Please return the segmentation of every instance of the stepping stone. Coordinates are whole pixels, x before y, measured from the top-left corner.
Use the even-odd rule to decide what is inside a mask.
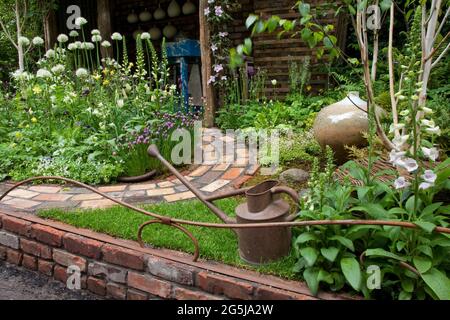
[[[201,166],[195,170],[191,173],[190,172],[189,176],[194,177],[198,177],[203,176],[206,172],[210,170],[212,168],[209,166]]]
[[[85,209],[99,209],[108,208],[112,206],[117,205],[116,203],[110,200],[106,199],[102,200],[99,200],[83,201],[80,206],[80,208]]]
[[[7,195],[14,197],[26,199],[30,199],[39,195],[39,193],[26,190],[22,189],[16,189]]]
[[[196,198],[194,194],[192,192],[188,191],[189,192],[179,193],[172,195],[166,196],[164,197],[165,201],[170,202],[168,203],[173,202],[185,200]]]
[[[62,187],[46,186],[33,186],[29,188],[28,189],[28,190],[41,193],[58,193],[60,190],[61,192]]]
[[[41,204],[41,202],[34,201],[30,200],[14,198],[3,203],[8,205],[10,205],[9,206],[21,209],[29,209],[37,206]]]
[[[113,192],[118,192],[125,191],[125,190],[127,186],[125,185],[119,185],[117,186],[107,186],[98,188],[99,191],[104,193]]]
[[[164,182],[158,183],[158,187],[163,188],[168,188],[173,187],[176,185],[173,182],[168,181]]]
[[[32,199],[37,201],[52,202],[61,202],[66,201],[72,197],[71,195],[59,194],[53,194],[47,193],[49,194],[42,194]]]
[[[39,205],[38,209],[40,210],[53,209],[75,209],[80,203],[81,202],[70,201],[66,201],[64,202],[45,202],[40,205]]]
[[[99,200],[104,199],[103,197],[97,194],[93,193],[86,193],[88,194],[83,194],[77,195],[72,198],[72,201],[78,201],[95,200]]]
[[[213,168],[212,171],[222,171],[222,172],[227,170],[231,165],[226,163],[224,163],[219,165],[218,165]]]
[[[147,192],[147,196],[151,197],[155,197],[167,195],[174,194],[175,192],[174,188],[165,188],[167,189],[162,189],[148,190]]]
[[[245,174],[247,175],[254,176],[261,167],[260,165],[254,164],[252,165],[246,170]]]
[[[148,184],[143,184],[131,185],[129,188],[130,191],[136,191],[145,190],[154,189],[156,188],[156,184],[152,183]]]
[[[211,183],[220,178],[220,177],[223,173],[224,172],[216,171],[212,171],[207,173],[198,179],[197,180],[196,182],[200,184],[206,185]]]
[[[232,181],[219,179],[208,185],[202,188],[201,191],[208,192],[212,193],[222,188],[230,183]]]
[[[237,178],[243,173],[244,169],[240,168],[233,168],[231,169],[230,169],[223,175],[222,179],[227,180],[233,180]]]

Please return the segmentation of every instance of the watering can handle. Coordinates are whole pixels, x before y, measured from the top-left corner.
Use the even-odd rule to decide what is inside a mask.
[[[291,197],[291,198],[295,203],[298,209],[299,207],[300,198],[298,194],[294,189],[284,186],[278,186],[271,189],[272,194],[279,194],[284,193]],[[287,218],[288,221],[292,221],[296,219],[297,218],[297,214],[293,214]]]

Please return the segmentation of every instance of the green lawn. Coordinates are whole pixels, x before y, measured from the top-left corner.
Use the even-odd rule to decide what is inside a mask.
[[[136,240],[139,226],[151,218],[119,206],[107,209],[84,211],[73,211],[69,212],[56,209],[42,211],[38,214],[40,217],[63,222],[77,227],[89,229],[124,239]],[[192,232],[199,242],[201,258],[218,261],[231,265],[237,266],[283,277],[293,279],[298,277],[292,270],[296,260],[293,254],[279,261],[260,267],[249,266],[242,261],[238,254],[238,244],[237,239],[233,232],[229,230],[194,227],[189,226],[186,228]],[[200,201],[187,201],[169,204],[165,203],[145,206],[149,211],[163,215],[187,220],[209,222],[221,222]],[[145,229],[143,235],[144,241],[153,247],[160,247],[192,253],[194,249],[193,244],[186,235],[171,227],[156,224]],[[241,202],[237,199],[227,199],[216,202],[218,206],[228,214],[233,215],[235,207]]]

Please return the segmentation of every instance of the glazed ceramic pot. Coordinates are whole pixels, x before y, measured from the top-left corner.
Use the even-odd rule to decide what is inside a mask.
[[[191,0],[187,0],[187,2],[183,5],[182,10],[183,14],[186,15],[194,14],[195,13],[197,9],[195,5],[195,4],[192,3]]]
[[[154,26],[149,31],[150,37],[151,35],[151,40],[157,40],[161,39],[162,35],[162,33],[161,31],[158,27]]]
[[[160,3],[159,6],[155,11],[153,15],[154,19],[157,20],[161,20],[165,18],[166,16],[166,12],[162,9]]]
[[[361,99],[358,92],[350,92],[346,98],[336,103],[322,109],[317,116],[313,128],[314,136],[323,149],[328,145],[332,148],[339,163],[342,163],[348,160],[348,153],[345,146],[350,146],[363,147],[367,145],[367,141],[363,136],[364,132],[368,132],[367,102]]]
[[[171,39],[176,35],[177,31],[176,27],[169,23],[163,30],[164,37],[165,36],[167,39]]]
[[[128,23],[133,24],[137,23],[139,21],[139,17],[138,16],[133,9],[132,11],[127,17],[127,19]]]
[[[152,19],[152,15],[147,9],[146,7],[145,11],[141,12],[139,16],[140,21],[143,22],[147,22],[151,20]]]
[[[172,0],[168,7],[167,12],[169,17],[174,18],[174,17],[178,17],[181,13],[181,9],[179,5],[176,0]]]

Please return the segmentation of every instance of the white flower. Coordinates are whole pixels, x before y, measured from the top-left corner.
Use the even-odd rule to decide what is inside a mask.
[[[78,37],[79,35],[79,34],[76,30],[72,30],[69,34],[70,37]]]
[[[44,44],[44,40],[40,37],[34,37],[32,41],[33,45],[38,46],[42,46]]]
[[[422,111],[426,114],[433,114],[433,110],[430,108],[426,107],[422,107]]]
[[[81,48],[87,50],[91,50],[95,48],[94,44],[90,42],[84,42],[81,44]]]
[[[422,147],[422,151],[426,157],[433,161],[436,161],[439,157],[439,150],[436,148],[435,147],[431,148]]]
[[[419,187],[420,190],[426,190],[434,186],[432,185],[434,184],[426,183],[428,182],[424,182],[420,184]]]
[[[54,50],[52,49],[50,49],[46,52],[45,57],[49,59],[50,58],[54,58],[56,54]]]
[[[77,49],[77,47],[76,43],[70,43],[68,46],[68,50],[73,51]]]
[[[426,132],[432,134],[438,135],[438,137],[441,133],[440,127],[438,126],[434,126],[436,127],[431,127],[426,129]]]
[[[65,43],[69,41],[69,40],[68,36],[64,34],[60,34],[59,36],[58,34],[57,41],[61,43]]]
[[[30,41],[27,37],[21,36],[18,39],[18,43],[23,46],[25,46],[25,47],[30,45]]]
[[[122,108],[124,105],[124,100],[123,99],[119,99],[117,102],[117,106],[120,108]]]
[[[87,24],[87,20],[86,19],[82,17],[78,17],[77,19],[76,17],[75,24],[76,26],[80,27],[86,24]]]
[[[102,41],[102,37],[99,35],[93,35],[92,38],[92,42],[100,42]]]
[[[423,119],[422,121],[421,119],[421,124],[425,126],[432,127],[436,126],[435,125],[435,122],[433,120],[429,120]]]
[[[97,29],[93,29],[91,32],[92,35],[100,35],[101,34],[99,30]]]
[[[401,123],[396,125],[392,124],[390,127],[390,133],[392,133],[397,130],[401,130],[405,128],[405,124],[401,124]]]
[[[413,172],[417,170],[418,169],[418,165],[416,161],[414,159],[410,158],[405,158],[405,159],[397,161],[397,165],[401,166],[409,172]]]
[[[76,70],[76,76],[79,78],[83,78],[88,76],[89,74],[88,70],[87,70],[83,68],[78,68],[80,69]]]
[[[209,80],[208,81],[208,85],[209,85],[216,82],[216,77],[214,76],[210,76]]]
[[[431,170],[426,170],[422,176],[425,182],[432,184],[434,184],[437,178],[437,175]]]
[[[36,76],[39,78],[48,78],[52,76],[51,72],[45,69],[39,69],[37,72]]]
[[[405,178],[406,177],[400,177],[394,181],[394,186],[397,190],[406,188],[407,187],[411,185]]]
[[[65,68],[64,65],[60,64],[58,64],[51,69],[51,70],[54,74],[58,74],[64,72]]]
[[[106,40],[102,42],[101,45],[103,47],[107,48],[111,47],[111,43],[108,41]]]
[[[141,39],[144,40],[150,40],[151,38],[150,34],[147,32],[145,32],[141,34]]]
[[[393,143],[397,150],[398,149],[402,149],[404,145],[405,145],[408,140],[410,136],[408,135],[403,135],[405,136],[400,136],[393,139]]]
[[[220,65],[216,65],[214,66],[214,70],[216,73],[220,73],[224,69],[222,64],[218,64]]]
[[[16,80],[22,81],[26,80],[30,80],[32,77],[32,75],[25,71],[17,70],[10,75]]]
[[[390,153],[390,160],[389,160],[392,164],[396,165],[398,164],[397,162],[403,158],[406,154],[406,152],[397,152],[396,150],[392,150]]]
[[[115,41],[121,41],[123,38],[121,34],[117,32],[116,32],[112,34],[111,39]]]
[[[278,82],[277,81],[276,79],[273,79],[271,82],[272,85],[275,86],[276,86]]]
[[[83,47],[83,45],[81,41],[77,41],[73,44],[75,45],[77,49],[82,49]]]

